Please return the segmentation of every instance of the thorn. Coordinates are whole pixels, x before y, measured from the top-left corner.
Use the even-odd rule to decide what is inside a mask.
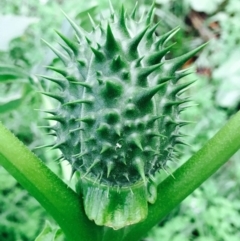
[[[92,27],[94,31],[97,27],[96,23],[95,22],[89,12],[88,15],[88,16],[92,26]]]
[[[173,29],[161,36],[160,37],[155,44],[156,45],[156,49],[160,49],[158,48],[161,47],[171,39],[180,29],[181,28],[177,27]]]
[[[86,83],[87,82],[74,81],[70,81],[71,84],[79,85],[84,87],[88,89],[92,89],[92,86],[91,85]]]
[[[66,83],[64,79],[55,78],[43,75],[35,75],[41,78],[43,78],[51,81],[59,85],[60,87],[65,88],[66,87]]]
[[[174,43],[169,46],[159,51],[157,51],[145,57],[146,59],[146,63],[149,65],[153,65],[161,62],[162,58],[169,52],[169,50],[176,44]]]
[[[112,98],[121,96],[122,92],[122,85],[119,84],[113,81],[107,80],[105,82],[105,97],[107,97]]]
[[[81,127],[77,128],[69,130],[69,134],[79,131],[83,131],[85,130]]]
[[[102,85],[104,81],[103,79],[97,78],[97,80],[100,86],[101,85]]]
[[[179,106],[180,105],[188,102],[192,100],[181,100],[179,101],[167,101],[164,106],[165,108],[169,108],[170,106],[170,108],[174,106]]]
[[[160,69],[160,68],[163,64],[164,63],[160,63],[152,66],[146,67],[139,67],[138,69],[137,78],[139,83],[144,82],[145,82],[148,80],[146,79],[148,76],[149,75],[155,71],[155,70]]]
[[[85,38],[89,46],[93,43],[92,42],[86,35]]]
[[[103,175],[103,171],[101,171],[100,175],[98,179],[99,179],[98,182],[102,182],[101,181]]]
[[[136,36],[132,39],[131,38],[131,42],[129,44],[129,51],[136,51],[138,47],[139,44],[147,31],[149,27],[149,24],[146,28],[145,26],[145,29],[144,29]]]
[[[93,53],[98,60],[102,61],[105,57],[105,55],[100,51],[92,47],[90,47]]]
[[[50,136],[55,136],[56,138],[57,134],[55,132],[51,132],[49,133],[45,133]]]
[[[54,130],[54,127],[52,126],[38,126],[39,129],[46,129],[49,130],[47,131]]]
[[[127,180],[127,181],[131,182],[130,181],[128,173],[123,173],[123,175]]]
[[[149,25],[152,21],[154,11],[155,7],[155,1],[153,1],[153,2],[148,13],[146,17],[146,25]]]
[[[150,147],[145,147],[144,150],[145,153],[156,153],[156,151]]]
[[[145,186],[147,183],[144,170],[144,163],[141,158],[135,158],[133,162],[133,164],[137,170],[142,179],[144,183]]]
[[[138,6],[138,0],[135,4],[134,8],[131,14],[130,13],[130,17],[134,20],[135,20],[137,8]]]
[[[74,21],[70,19],[64,11],[62,11],[65,16],[72,27],[75,31],[75,32],[79,39],[83,39],[83,38],[85,35],[84,30],[77,25]]]
[[[108,124],[104,123],[100,123],[100,124],[96,131],[97,131],[97,134],[98,132],[101,136],[105,136],[108,135],[110,128],[110,126]]]
[[[71,82],[78,82],[78,79],[71,75],[67,75],[69,76],[66,76],[66,78],[69,82],[73,81]]]
[[[89,125],[93,125],[95,121],[95,120],[94,116],[89,116],[87,117],[81,118],[79,119],[74,120],[77,121],[83,122]]]
[[[176,78],[178,79],[176,80],[180,80],[180,79],[189,75],[193,73],[191,70],[191,72],[187,72],[189,71],[189,68],[182,70],[176,72],[175,77]]]
[[[97,181],[98,183],[98,180],[100,176],[100,174],[98,174],[95,179],[93,183],[94,185]]]
[[[52,145],[51,150],[56,149],[57,149],[64,144],[66,143],[64,142],[58,142],[60,143],[56,143],[53,147]]]
[[[186,105],[179,107],[178,111],[181,112],[185,110],[186,109],[193,107],[199,106],[199,104],[189,104],[191,105]]]
[[[128,30],[126,26],[126,23],[125,10],[123,3],[122,5],[119,19],[119,24],[123,31],[128,37],[129,35]]]
[[[134,194],[132,190],[132,188],[129,188],[132,196],[134,196]]]
[[[52,161],[60,163],[62,160],[63,162],[64,156],[61,156],[57,158]]]
[[[120,56],[121,55],[118,55],[114,58],[113,59],[111,65],[114,69],[114,70],[118,70],[123,68],[125,65],[125,64]]]
[[[87,66],[87,62],[86,59],[78,59],[77,61],[80,65],[80,66],[84,67]]]
[[[66,55],[62,54],[60,51],[53,47],[53,46],[43,39],[41,40],[44,41],[49,47],[59,58],[63,62],[65,66],[67,66],[69,62],[69,60]]]
[[[160,23],[159,21],[158,23],[157,23],[152,27],[150,28],[146,34],[146,38],[149,39],[151,38],[153,34],[156,30]]]
[[[112,149],[112,145],[109,143],[104,143],[102,146],[102,148],[100,154],[106,153],[108,151]]]
[[[90,172],[93,167],[97,165],[100,161],[100,159],[95,159],[91,166],[87,169],[86,173],[81,177],[82,179]]]
[[[107,29],[106,43],[105,46],[106,44],[106,49],[110,52],[117,51],[119,48],[118,42],[116,40],[112,31],[110,24],[108,22]]]
[[[143,146],[142,148],[141,140],[140,136],[133,134],[130,136],[130,140],[129,143],[133,144],[137,147],[142,151],[143,151]]]
[[[58,43],[66,52],[71,59],[73,54],[72,51],[69,47],[68,47],[61,43]]]
[[[92,100],[82,99],[78,99],[80,100],[71,101],[63,104],[62,106],[72,105],[83,104],[91,104],[94,102]]]
[[[195,124],[195,122],[193,121],[179,121],[178,120],[177,125],[181,127],[189,124]]]
[[[136,60],[134,64],[135,67],[141,67],[142,66],[141,63],[142,59],[146,56],[142,56]]]
[[[97,78],[98,77],[104,76],[103,75],[102,71],[96,71]]]
[[[153,116],[148,122],[148,126],[151,125],[157,120],[164,117],[164,115],[161,115],[157,116]]]
[[[43,110],[39,109],[35,109],[33,110],[43,112],[48,114],[55,115],[57,114],[56,110]]]
[[[164,155],[162,154],[158,151],[155,150],[153,156],[157,156],[160,157]]]
[[[178,135],[181,137],[194,137],[194,135],[185,134],[181,132],[178,132]]]
[[[47,96],[57,100],[61,103],[65,102],[64,101],[64,98],[62,96],[58,95],[51,94],[50,92],[43,92],[39,91],[39,93],[40,93]]]
[[[73,52],[75,55],[78,55],[79,50],[78,46],[79,45],[75,43],[71,40],[58,31],[56,29],[55,31],[67,45]]]
[[[140,107],[145,105],[149,103],[149,102],[156,93],[163,88],[166,84],[167,83],[163,83],[158,85],[157,86],[148,88],[143,90],[141,94],[140,92],[134,99],[134,102]]]
[[[172,66],[169,72],[171,73],[175,73],[180,67],[182,67],[183,64],[197,53],[203,49],[208,43],[206,43],[193,50],[179,57],[178,57],[167,61],[172,64]]]
[[[166,169],[165,168],[162,164],[161,167],[163,170],[164,170],[166,174],[172,176],[173,179],[176,179],[173,174],[174,173],[170,172]]]
[[[177,85],[175,85],[174,89],[171,91],[171,95],[173,96],[177,96],[176,95],[181,93],[185,91],[187,87],[188,87],[197,81],[195,80],[191,81],[189,81],[185,83]]]
[[[54,71],[60,74],[65,77],[69,74],[65,71],[61,69],[53,67],[54,66],[45,66],[46,68]]]
[[[159,133],[157,134],[158,133],[155,134],[153,133],[149,136],[153,137],[157,137],[164,138],[164,139],[168,137],[164,135]]]
[[[165,77],[160,77],[160,79],[158,79],[157,83],[160,84],[164,83],[175,78],[174,76],[167,76]]]
[[[121,135],[121,126],[120,125],[116,125],[114,129],[116,134],[120,137]]]
[[[75,168],[74,170],[72,166],[71,173],[69,179],[69,181],[71,181],[73,177],[74,173],[75,175],[76,170]]]
[[[95,142],[96,141],[94,137],[91,137],[83,141],[86,143],[91,142]]]
[[[178,138],[179,139],[175,139],[174,144],[176,145],[180,144],[178,145],[184,145],[189,147],[193,147],[191,145],[185,142],[184,142]]]
[[[80,153],[72,155],[72,157],[75,157],[80,158],[90,153],[88,152],[83,152],[85,153]]]
[[[49,120],[51,120],[59,122],[64,122],[65,121],[65,117],[64,119],[63,117],[54,115],[54,116],[49,117],[45,117],[44,119]]]
[[[32,150],[36,150],[44,148],[52,147],[54,145],[52,144],[45,144],[47,145],[38,146],[33,148]]]
[[[115,165],[113,161],[108,161],[107,164],[107,178],[108,178]]]
[[[122,159],[121,158],[121,162],[126,166],[127,166],[127,163],[125,157]]]
[[[112,2],[113,1],[109,0],[109,4],[110,12],[111,16],[114,17],[114,9],[112,3]]]

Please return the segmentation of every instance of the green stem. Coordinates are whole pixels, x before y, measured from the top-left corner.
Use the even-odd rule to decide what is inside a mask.
[[[99,228],[87,219],[83,207],[82,202],[74,191],[70,188],[44,165],[44,163],[31,152],[10,132],[0,123],[0,163],[12,176],[16,178],[19,183],[34,197],[38,200],[41,205],[48,211],[60,226],[67,237],[71,241],[91,241],[96,240],[96,232]]]

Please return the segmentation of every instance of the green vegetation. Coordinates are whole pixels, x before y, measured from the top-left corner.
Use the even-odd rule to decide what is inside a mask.
[[[182,127],[181,131],[190,135],[183,138],[189,146],[177,146],[177,155],[174,162],[167,162],[166,172],[162,171],[154,177],[159,184],[157,190],[157,201],[153,204],[148,204],[149,214],[143,222],[115,231],[97,226],[86,217],[80,197],[74,191],[79,175],[75,173],[72,178],[71,168],[62,158],[60,151],[37,147],[48,146],[55,141],[54,133],[42,127],[54,124],[53,120],[37,109],[53,109],[56,104],[38,92],[47,91],[53,93],[58,92],[56,84],[38,77],[40,75],[49,76],[53,75],[45,66],[54,66],[61,69],[61,62],[41,40],[42,37],[52,44],[59,41],[53,29],[57,29],[71,40],[75,38],[73,30],[60,9],[64,10],[78,25],[90,32],[91,28],[88,12],[96,22],[110,15],[108,1],[98,1],[98,7],[94,1],[76,5],[76,1],[36,1],[32,0],[23,5],[14,1],[1,1],[0,6],[0,30],[2,34],[0,41],[0,120],[5,126],[0,125],[0,240],[6,241],[17,240],[65,240],[63,233],[71,240],[138,240],[144,237],[145,241],[165,240],[239,240],[240,217],[239,219],[240,204],[236,187],[240,182],[238,161],[239,153],[234,154],[240,146],[239,113],[235,114],[239,108],[240,98],[239,69],[238,65],[239,33],[238,14],[240,10],[236,1],[201,1],[187,0],[183,1],[157,0],[153,19],[155,23],[160,22],[156,30],[158,37],[179,26],[181,30],[169,39],[165,47],[172,46],[170,51],[166,56],[167,61],[190,51],[209,40],[208,46],[196,57],[188,56],[189,60],[182,68],[190,68],[191,74],[182,78],[180,83],[187,83],[198,79],[183,95],[191,97],[190,107],[180,115],[182,119],[195,123]],[[148,1],[139,1],[139,16],[151,8]],[[44,162],[48,168],[12,135],[4,126],[11,130],[18,138]],[[135,5],[134,1],[123,1],[125,9],[132,9]],[[139,168],[133,179],[140,180],[145,178]],[[121,3],[113,2],[114,9],[120,9]],[[231,157],[230,161],[217,172],[215,171]],[[142,156],[141,144],[135,154]],[[132,32],[141,30],[131,24]],[[115,90],[111,80],[107,86]],[[216,173],[197,189],[212,173]],[[174,117],[172,110],[165,114]],[[96,64],[95,68],[103,68]],[[189,195],[185,201],[177,205]],[[89,127],[89,134],[93,127]],[[166,161],[163,157],[162,164]],[[156,226],[147,234],[154,225]],[[118,102],[124,106],[124,102]],[[149,111],[148,107],[144,112]],[[46,218],[49,222],[45,223]]]

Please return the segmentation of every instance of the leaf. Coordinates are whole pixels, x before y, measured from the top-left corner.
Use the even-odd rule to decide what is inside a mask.
[[[63,241],[64,239],[64,237],[63,233],[60,228],[56,227],[57,228],[52,228],[49,222],[50,221],[46,221],[44,228],[37,238],[36,237],[35,241]]]
[[[52,227],[51,227],[49,222],[47,220],[44,227],[44,228],[37,238],[36,237],[35,241],[48,241],[52,240]]]
[[[19,107],[21,105],[23,98],[21,97],[14,99],[4,104],[1,104],[0,102],[0,113],[4,113],[15,109]]]
[[[39,20],[36,18],[23,16],[9,15],[3,15],[5,16],[0,16],[0,29],[1,37],[0,46],[0,50],[5,51],[9,50],[8,49],[8,46],[11,41],[13,39],[23,35],[23,34],[30,24],[35,23]]]
[[[12,65],[6,65],[0,64],[0,82],[9,82],[13,80],[20,79],[24,79],[28,78],[29,75],[24,71],[20,68],[16,66]],[[0,40],[0,44],[1,46],[1,42]]]
[[[27,97],[30,92],[31,94],[31,88],[29,84],[26,84],[21,87],[23,88],[20,88],[18,93],[14,92],[7,96],[4,96],[0,98],[0,112],[1,114],[7,112],[14,110],[20,106],[25,98]]]

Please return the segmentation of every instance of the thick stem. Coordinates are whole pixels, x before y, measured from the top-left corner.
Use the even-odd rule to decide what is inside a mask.
[[[96,231],[100,228],[93,224],[95,223],[89,221],[85,214],[82,203],[83,203],[74,191],[70,188],[44,165],[44,163],[40,160],[31,152],[10,132],[0,123],[0,164],[34,197],[38,200],[38,201],[52,216],[60,226],[67,237],[69,241],[90,241],[96,240],[97,235]]]

